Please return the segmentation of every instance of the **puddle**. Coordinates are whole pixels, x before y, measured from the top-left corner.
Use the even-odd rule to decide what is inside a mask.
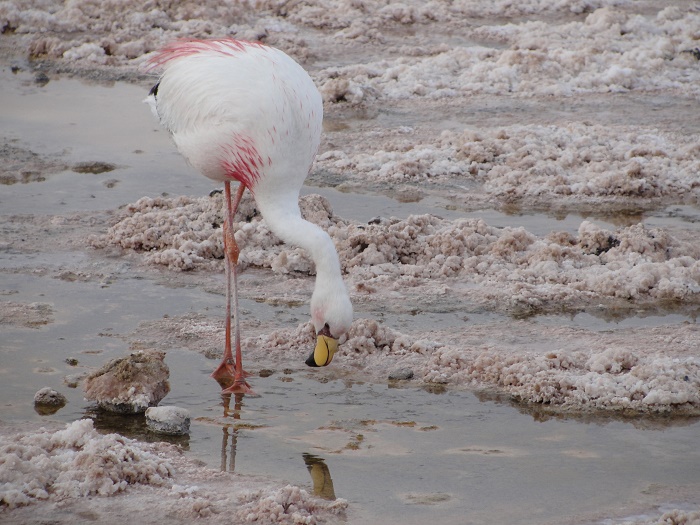
[[[423,389],[399,384],[365,383],[331,370],[309,371],[301,363],[255,362],[255,367],[274,370],[270,376],[252,378],[260,398],[222,399],[209,375],[215,363],[199,354],[172,347],[167,356],[172,390],[164,402],[187,408],[193,416],[191,435],[174,441],[213,468],[266,476],[300,485],[324,498],[346,498],[350,503],[349,523],[423,524],[427,519],[441,523],[548,523],[562,517],[608,511],[614,513],[621,504],[655,505],[654,493],[673,494],[680,502],[692,497],[700,484],[699,423],[694,419],[623,420],[590,417],[575,419],[547,416],[513,404],[445,388]],[[141,322],[197,312],[223,316],[223,296],[195,287],[139,276],[126,264],[110,279],[53,278],[60,269],[104,264],[97,255],[74,252],[18,254],[0,252],[3,300],[50,305],[51,322],[33,327],[3,325],[0,349],[0,392],[2,421],[68,421],[91,416],[102,431],[116,431],[145,440],[151,439],[140,418],[109,418],[95,413],[83,399],[80,389],[65,387],[64,377],[75,377],[129,350],[126,338]],[[3,136],[42,155],[59,155],[66,164],[103,161],[118,168],[104,173],[53,172],[45,181],[1,187],[0,204],[3,215],[60,213],[112,209],[145,196],[209,193],[213,185],[187,168],[141,102],[145,89],[122,84],[88,86],[76,80],[52,80],[44,86],[34,85],[29,75],[11,75],[6,67],[0,73]],[[433,213],[446,217],[482,217],[493,226],[523,226],[539,236],[553,230],[576,231],[583,217],[573,214],[560,218],[537,213],[509,215],[489,209],[466,214],[435,197],[404,204],[385,196],[344,194],[329,188],[305,188],[330,197],[337,214],[360,221],[382,216]],[[579,326],[597,330],[696,322],[697,312],[607,319],[591,313],[537,318],[537,323]],[[505,317],[478,311],[368,312],[400,328],[417,316],[431,328],[463,324],[465,315],[476,322]],[[33,394],[43,386],[53,386],[68,396],[69,404],[53,415],[39,416],[32,405]],[[241,305],[254,316],[287,324],[306,315],[306,304],[278,310],[243,299]],[[694,208],[677,206],[641,218],[648,225],[699,224],[700,213]],[[600,225],[613,228],[613,219]]]

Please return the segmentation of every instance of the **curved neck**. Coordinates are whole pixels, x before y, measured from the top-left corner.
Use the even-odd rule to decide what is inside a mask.
[[[342,280],[339,258],[333,242],[328,234],[318,226],[302,218],[298,205],[290,206],[288,202],[283,206],[268,205],[258,202],[258,206],[270,229],[283,241],[304,249],[309,253],[315,263],[316,271],[316,280],[333,281]]]

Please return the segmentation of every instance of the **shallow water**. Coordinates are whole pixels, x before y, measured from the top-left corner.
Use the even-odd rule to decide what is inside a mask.
[[[539,523],[588,520],[584,516],[612,514],[635,502],[635,509],[648,511],[657,501],[685,501],[700,487],[700,422],[689,419],[554,418],[509,402],[447,389],[428,390],[405,384],[365,383],[332,370],[310,371],[300,363],[254,363],[255,369],[273,368],[271,376],[251,380],[260,397],[243,399],[238,409],[234,398],[227,412],[209,375],[214,362],[184,349],[174,348],[168,353],[172,390],[164,402],[188,408],[194,419],[190,437],[176,441],[211,466],[281,479],[313,489],[308,467],[328,468],[334,496],[350,500],[349,523],[424,523],[427,518],[442,523]],[[157,277],[136,272],[130,265],[84,250],[16,251],[9,216],[19,214],[47,215],[113,209],[147,195],[204,195],[213,188],[207,180],[191,173],[141,102],[145,89],[121,83],[104,87],[61,78],[39,87],[28,74],[13,75],[5,68],[0,73],[1,133],[14,144],[44,155],[55,155],[67,165],[90,160],[111,163],[118,169],[104,174],[81,174],[67,169],[38,182],[0,186],[3,245],[0,260],[2,301],[51,304],[52,316],[48,323],[30,327],[4,324],[2,330],[0,377],[1,419],[10,422],[49,420],[68,422],[84,416],[95,417],[99,428],[149,440],[140,418],[106,418],[93,412],[79,389],[66,389],[63,377],[75,375],[129,351],[130,335],[142,321],[193,313],[223,316],[223,296],[180,282],[174,274]],[[412,213],[434,213],[446,217],[481,217],[494,226],[523,226],[539,236],[553,230],[577,231],[582,216],[555,217],[537,213],[510,215],[491,209],[465,214],[435,196],[416,203],[401,203],[386,196],[342,194],[330,188],[305,188],[326,195],[339,215],[364,222],[378,215],[403,217]],[[643,325],[696,322],[695,314],[674,313],[612,319],[587,312],[570,317],[552,316],[532,319],[538,323],[570,324],[604,330]],[[447,326],[464,321],[455,312],[388,313],[384,316],[396,327],[408,322]],[[42,386],[51,386],[68,395],[70,403],[54,415],[41,416],[33,411],[32,396]],[[651,225],[697,225],[700,213],[692,208],[673,207],[639,219]],[[253,317],[291,324],[294,317],[305,318],[306,305],[278,311],[245,299],[241,305]],[[56,274],[75,268],[111,269],[109,280],[56,278]],[[472,323],[503,317],[476,310],[468,313]],[[67,358],[78,359],[77,367],[66,363]]]
[[[334,496],[350,500],[350,523],[421,523],[426,519],[436,519],[443,523],[544,523],[603,509],[615,509],[621,502],[640,501],[646,491],[674,491],[681,502],[699,482],[700,454],[697,444],[698,422],[691,420],[617,420],[609,418],[563,419],[543,417],[517,405],[480,398],[471,392],[444,390],[430,391],[410,386],[365,383],[349,377],[334,377],[334,370],[310,371],[299,363],[251,365],[274,368],[273,375],[251,379],[259,398],[230,399],[229,412],[225,411],[216,383],[208,377],[214,363],[201,355],[175,348],[168,353],[172,390],[164,402],[187,408],[194,418],[189,438],[173,440],[210,466],[247,474],[263,474],[313,489],[305,461],[305,453],[322,459],[331,476]],[[153,282],[122,280],[103,290],[78,285],[49,287],[21,283],[21,298],[33,295],[54,305],[57,321],[41,329],[7,329],[3,353],[3,421],[48,420],[69,422],[81,417],[95,417],[98,429],[150,440],[140,417],[105,418],[93,412],[79,390],[65,389],[62,378],[86,367],[97,366],[110,357],[121,355],[129,348],[126,342],[111,334],[133,328],[139,320],[154,316],[153,302],[160,304],[158,314],[175,315],[185,310],[212,307],[220,298],[178,288],[169,290]],[[34,391],[46,384],[68,394],[69,404],[55,415],[41,417],[33,412],[31,401]],[[103,311],[97,305],[108,294],[110,307]],[[78,360],[78,368],[64,362],[69,356]]]

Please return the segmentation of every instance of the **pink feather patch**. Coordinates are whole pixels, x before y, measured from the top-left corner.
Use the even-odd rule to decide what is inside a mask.
[[[206,53],[215,53],[224,56],[234,56],[237,54],[246,52],[251,48],[269,49],[264,44],[230,38],[222,38],[220,39],[201,40],[199,39],[183,39],[177,40],[163,47],[147,60],[147,70],[159,68],[173,60],[183,57]]]
[[[252,192],[257,179],[261,176],[260,170],[263,166],[263,160],[256,147],[252,139],[242,134],[234,134],[231,140],[222,145],[221,150],[221,165],[227,176],[240,182]]]

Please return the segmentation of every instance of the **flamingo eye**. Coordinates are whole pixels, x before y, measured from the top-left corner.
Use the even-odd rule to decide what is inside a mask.
[[[323,335],[329,337],[333,337],[331,333],[330,328],[328,323],[325,323],[323,328],[319,331],[317,335]]]

